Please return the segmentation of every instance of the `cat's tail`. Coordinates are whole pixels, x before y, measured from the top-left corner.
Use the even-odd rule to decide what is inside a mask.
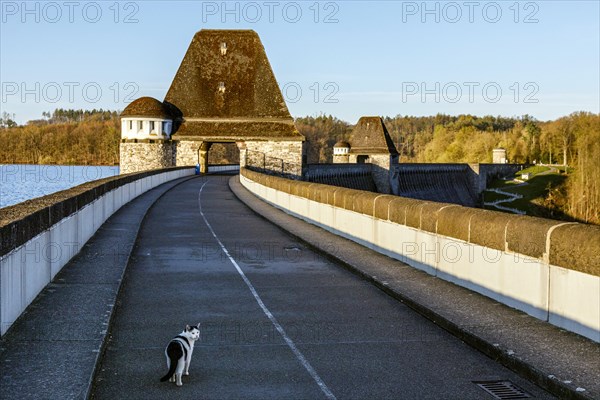
[[[171,378],[175,372],[179,360],[183,355],[183,351],[180,345],[172,342],[167,346],[167,356],[169,357],[170,363],[169,370],[167,374],[160,379],[161,382],[165,382]]]

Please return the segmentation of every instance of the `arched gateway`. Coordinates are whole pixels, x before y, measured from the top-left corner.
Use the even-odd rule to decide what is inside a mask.
[[[200,163],[201,172],[207,172],[208,152],[212,143],[236,143],[240,151],[240,166],[250,165],[273,170],[290,175],[301,176],[302,172],[304,137],[297,131],[277,83],[259,36],[253,30],[203,30],[195,34],[163,102],[147,97],[143,97],[132,102],[121,114],[122,138],[120,147],[121,173],[173,166],[192,166]]]

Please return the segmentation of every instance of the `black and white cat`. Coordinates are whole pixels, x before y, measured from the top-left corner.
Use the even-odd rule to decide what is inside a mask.
[[[185,369],[185,375],[189,375],[189,369],[195,341],[200,338],[200,323],[196,326],[191,326],[187,325],[182,333],[178,335],[170,341],[165,350],[165,353],[167,361],[168,373],[159,381],[164,382],[168,380],[171,382],[176,382],[176,386],[182,386],[181,378]]]

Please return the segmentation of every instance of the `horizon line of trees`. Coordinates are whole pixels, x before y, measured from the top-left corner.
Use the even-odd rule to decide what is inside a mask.
[[[560,187],[549,187],[544,203],[547,208],[560,211],[570,217],[581,221],[600,224],[600,145],[600,115],[588,112],[576,112],[552,121],[539,121],[527,115],[514,118],[464,115],[452,116],[441,114],[425,117],[398,116],[382,118],[400,154],[400,162],[457,163],[491,163],[493,148],[506,148],[509,162],[529,164],[537,163],[570,165],[574,170]],[[296,118],[296,126],[309,142],[307,157],[309,163],[332,162],[333,145],[340,140],[350,141],[352,125],[332,116],[321,115],[314,117]]]
[[[119,160],[120,123],[118,111],[98,110],[73,110],[57,109],[53,112],[43,112],[43,119],[29,121],[24,125],[4,126],[0,125],[0,139],[3,144],[0,148],[0,163],[7,164],[51,164],[74,165],[118,165]]]
[[[588,222],[600,223],[600,115],[588,112],[576,112],[552,121],[539,121],[528,115],[517,117],[459,115],[453,116],[444,114],[422,117],[407,116],[383,117],[385,124],[400,154],[400,162],[488,163],[492,161],[492,149],[499,147],[506,148],[509,162],[557,164],[569,165],[575,169],[561,188],[548,188],[552,195],[551,206],[558,207],[571,217]],[[118,111],[102,110],[73,110],[57,109],[52,112],[44,112],[42,119],[29,121],[26,125],[6,124],[7,119],[14,122],[14,115],[3,113],[0,125],[0,139],[4,143],[0,148],[0,163],[111,165],[119,164],[120,119]],[[333,145],[340,140],[349,140],[354,125],[330,115],[297,117],[294,124],[307,141],[307,159],[310,164],[332,162]],[[236,149],[223,149],[213,154],[224,162],[231,158]]]

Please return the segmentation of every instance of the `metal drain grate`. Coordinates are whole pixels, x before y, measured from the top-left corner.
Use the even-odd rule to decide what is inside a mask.
[[[511,382],[509,381],[474,381],[475,384],[497,399],[505,400],[510,399],[522,399],[531,398],[532,396]]]

